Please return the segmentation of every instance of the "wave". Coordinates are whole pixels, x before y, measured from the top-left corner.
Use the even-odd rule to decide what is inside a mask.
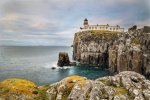
[[[67,66],[61,67],[57,66],[57,62],[53,62],[52,64],[47,64],[44,66],[42,67],[47,68],[61,69],[64,69],[73,68],[73,66]]]

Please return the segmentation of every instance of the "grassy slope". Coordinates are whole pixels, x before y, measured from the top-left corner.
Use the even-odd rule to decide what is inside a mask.
[[[30,81],[23,79],[13,78],[9,78],[11,79],[7,79],[1,82],[0,83],[0,96],[1,98],[5,98],[9,96],[9,95],[16,94],[14,95],[19,95],[23,94],[29,97],[30,98],[35,98],[35,100],[47,100],[46,95],[46,91],[48,87],[48,85],[44,86],[41,86],[39,87],[34,83]]]

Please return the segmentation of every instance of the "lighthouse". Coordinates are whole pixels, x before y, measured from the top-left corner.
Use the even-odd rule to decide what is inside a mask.
[[[88,28],[89,24],[88,25],[88,21],[86,17],[84,20],[83,27],[84,25],[84,29]]]
[[[89,19],[85,18],[83,23],[83,27],[81,27],[79,28],[83,31],[92,30],[104,30],[111,31],[124,32],[124,28],[122,28],[118,25],[114,26],[108,24],[104,25],[97,24],[95,25],[89,25],[88,20]]]

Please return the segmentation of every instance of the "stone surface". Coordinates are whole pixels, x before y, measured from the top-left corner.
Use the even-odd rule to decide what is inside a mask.
[[[47,93],[49,100],[149,100],[150,96],[150,90],[149,85],[150,87],[150,81],[148,80],[143,76],[135,72],[129,71],[123,71],[125,72],[120,72],[120,73],[113,76],[108,76],[96,79],[97,80],[88,80],[87,78],[79,76],[73,76],[66,78],[59,82],[53,84],[48,87],[50,87],[47,91]]]
[[[100,31],[84,31],[82,32],[75,33],[75,35],[73,45],[73,56],[74,60],[79,60],[82,65],[87,64],[99,66],[101,67],[108,66],[108,49],[109,45],[111,45],[115,39],[119,37],[117,36],[123,34],[119,32]]]
[[[133,26],[132,27],[127,30],[129,31],[135,31],[137,28],[137,26],[135,25]]]
[[[59,57],[57,65],[61,67],[66,66],[68,66],[70,62],[69,58],[68,53],[64,52],[60,52],[59,55]]]

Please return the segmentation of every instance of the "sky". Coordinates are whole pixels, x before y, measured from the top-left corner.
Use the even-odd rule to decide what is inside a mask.
[[[119,25],[127,30],[130,26],[137,25],[139,29],[144,26],[150,26],[150,0],[0,0],[0,45],[6,45],[29,46],[27,45],[38,46],[40,45],[45,46],[70,46],[73,42],[74,33],[78,32],[83,24],[83,21],[86,17],[89,21],[89,24],[102,24]]]

